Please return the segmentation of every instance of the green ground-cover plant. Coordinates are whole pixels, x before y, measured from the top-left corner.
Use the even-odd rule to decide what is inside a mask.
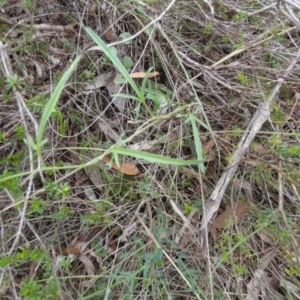
[[[47,139],[43,139],[43,136],[46,124],[51,116],[56,113],[55,108],[63,88],[69,78],[79,62],[82,56],[78,56],[74,61],[66,72],[62,76],[50,99],[47,102],[43,111],[35,142],[31,136],[27,136],[27,142],[36,152],[39,157],[42,157],[41,152],[42,147],[47,143]],[[138,101],[138,104],[135,110],[138,117],[140,106],[141,104],[145,103],[146,98],[145,93],[147,90],[150,99],[154,99],[154,103],[158,101],[158,97],[154,95],[157,93],[152,89],[145,90],[148,78],[147,74],[143,81],[140,89],[133,80],[112,49],[108,48],[104,42],[87,27],[87,32],[92,36],[104,52],[111,60],[115,65],[120,73],[124,76],[136,93],[138,97],[120,94],[119,96],[126,97]],[[183,165],[188,165],[200,163],[201,165],[201,169],[203,172],[203,159],[201,151],[201,144],[196,135],[196,139],[198,161],[194,160],[185,160],[175,159],[155,154],[152,154],[141,151],[137,151],[118,147],[124,143],[121,141],[111,147],[111,151],[114,158],[119,165],[118,155],[121,154],[131,156],[137,158],[144,159],[151,162],[168,164]],[[66,132],[66,123],[65,125],[61,119],[62,131]],[[198,133],[196,127],[193,126],[194,133]],[[203,125],[205,125],[199,119],[198,121]],[[16,85],[13,80],[12,84]],[[93,161],[97,161],[97,158]],[[60,120],[61,116],[59,116]]]
[[[1,65],[0,87],[0,217],[1,223],[0,246],[0,298],[49,299],[136,299],[243,299],[249,296],[248,288],[256,270],[264,270],[259,297],[264,297],[266,288],[274,299],[292,299],[299,296],[295,287],[299,286],[299,270],[297,263],[299,225],[299,175],[299,136],[297,126],[297,63],[280,91],[270,119],[259,133],[236,171],[235,178],[228,187],[216,216],[221,215],[226,204],[247,201],[252,206],[238,223],[233,215],[228,219],[225,227],[217,230],[216,237],[208,235],[207,257],[201,252],[200,225],[203,210],[227,164],[232,161],[237,146],[257,108],[269,93],[296,54],[297,32],[281,12],[260,3],[213,3],[214,15],[207,2],[187,1],[112,1],[108,3],[75,1],[70,7],[66,2],[41,9],[38,2],[26,1],[17,7],[10,1],[1,1],[1,15],[21,23],[14,27],[1,26],[14,75],[6,77]],[[106,86],[87,91],[106,71],[113,75],[120,92],[111,92]],[[133,177],[111,168],[115,162],[120,166],[125,162],[135,165],[141,172]],[[131,79],[130,72],[148,71],[144,79]],[[43,66],[43,78],[36,77],[33,65]],[[50,31],[37,29],[44,22],[54,25]],[[84,243],[81,253],[63,254],[77,247]],[[14,99],[15,92],[24,98],[21,107]],[[116,96],[125,100],[121,109],[114,102]],[[275,255],[270,263],[266,265],[265,254]],[[132,225],[131,232],[121,241],[122,234]],[[158,71],[160,76],[149,78],[150,71]],[[102,161],[106,155],[113,159],[108,165]],[[162,12],[161,19],[144,30]],[[265,284],[279,280],[279,287]],[[107,29],[113,32],[112,40],[105,33]],[[189,232],[188,221],[196,228]],[[96,42],[97,48],[88,43]]]

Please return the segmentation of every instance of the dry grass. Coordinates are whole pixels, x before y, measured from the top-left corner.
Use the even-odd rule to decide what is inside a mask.
[[[1,58],[0,131],[0,229],[0,291],[1,299],[294,299],[300,298],[300,262],[299,243],[300,227],[299,134],[300,64],[297,58],[299,54],[299,11],[293,0],[289,6],[281,3],[279,11],[273,1],[217,1],[210,6],[210,1],[74,1],[34,1],[2,0],[0,16],[1,39],[4,47]],[[279,93],[271,99],[271,115],[257,133],[238,165],[212,218],[212,223],[205,226],[204,213],[220,178],[232,161],[243,134],[247,134],[252,117],[277,84],[280,88]],[[138,108],[137,101],[125,98],[124,94],[136,95],[131,86],[123,81],[113,63],[100,51],[90,48],[95,45],[83,26],[91,27],[107,44],[113,44],[117,55],[129,72],[145,72],[152,67],[160,75],[147,80],[147,100]],[[44,138],[48,139],[39,157],[27,136],[36,136],[43,111],[56,85],[78,54],[83,56],[64,89],[46,127]],[[105,164],[110,156],[97,160],[106,150],[112,155],[115,146],[126,140],[124,147],[179,160],[195,160],[203,155],[205,171],[201,172],[201,164],[182,166],[144,159],[139,156],[119,156],[121,166]],[[123,174],[124,166],[137,167],[140,173],[134,176]],[[121,41],[139,32],[138,36],[125,43]],[[143,80],[134,79],[139,87]]]

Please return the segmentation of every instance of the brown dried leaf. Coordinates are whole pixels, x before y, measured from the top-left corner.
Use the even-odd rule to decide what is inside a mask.
[[[207,142],[203,145],[203,151],[212,151],[212,150],[215,145],[215,141],[213,139]]]
[[[130,76],[132,78],[145,78],[145,77],[147,73],[145,72],[133,72],[135,73],[131,73]],[[156,71],[154,72],[149,73],[149,74],[148,78],[152,78],[158,76],[159,74],[160,73]]]
[[[104,35],[108,42],[110,42],[114,39],[115,35],[115,34],[114,30],[110,29],[109,29],[105,31],[104,34]]]
[[[215,141],[213,140],[211,140],[209,141],[203,145],[203,151],[207,153],[208,154],[206,158],[205,159],[206,162],[210,162],[214,160],[216,156],[216,151],[213,150],[213,149],[215,145]]]
[[[72,254],[77,254],[81,253],[82,249],[77,247],[67,247],[62,249],[62,254],[66,256]]]
[[[90,249],[88,252],[90,256],[91,255],[92,258],[93,256],[100,265],[101,262],[101,258],[93,251],[95,250]]]
[[[271,235],[268,234],[267,231],[263,230],[259,232],[256,234],[260,237],[263,242],[271,245],[275,244],[274,240],[271,236]]]
[[[0,193],[0,211],[4,208],[9,206],[9,203],[10,205],[12,201],[10,200],[9,195],[10,194],[7,194],[5,190],[1,190]]]
[[[217,217],[212,228],[215,229],[223,229],[226,227],[228,220],[233,216],[237,217],[236,218],[236,223],[237,223],[243,218],[245,214],[249,211],[250,205],[248,202],[244,201],[238,201],[238,202],[235,208],[231,207],[232,206],[227,206],[226,210]]]
[[[116,132],[107,124],[104,122],[100,121],[99,120],[98,125],[101,131],[105,133],[109,138],[116,142],[116,140],[117,142],[120,138]]]
[[[80,254],[78,257],[79,260],[84,264],[87,274],[91,276],[95,275],[95,268],[91,260],[85,255],[84,254]]]
[[[124,162],[120,162],[120,166],[117,165],[116,162],[112,162],[112,168],[124,174],[133,176],[138,174],[139,172],[138,168],[131,164],[132,163]],[[104,156],[102,160],[106,163],[107,163],[111,162],[111,158],[107,155],[105,156]]]
[[[89,243],[90,241],[87,242],[83,241],[79,241],[75,242],[73,240],[70,244],[70,247],[63,248],[62,250],[62,254],[64,255],[77,254],[82,253]]]

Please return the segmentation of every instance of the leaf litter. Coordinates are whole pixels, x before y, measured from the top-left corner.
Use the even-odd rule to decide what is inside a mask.
[[[180,294],[186,299],[227,297],[232,300],[243,296],[249,299],[299,297],[298,254],[285,236],[299,236],[297,210],[299,195],[297,182],[299,159],[297,155],[298,83],[299,63],[295,63],[293,71],[287,68],[297,56],[298,25],[294,23],[299,8],[294,1],[281,1],[279,7],[269,1],[255,5],[228,1],[198,3],[178,1],[148,3],[131,1],[121,4],[117,1],[88,3],[77,1],[54,1],[51,8],[42,1],[36,1],[34,10],[18,1],[8,0],[1,7],[0,20],[2,28],[1,77],[6,78],[6,69],[27,82],[17,92],[4,81],[0,83],[1,168],[14,173],[27,172],[20,180],[22,190],[6,188],[1,204],[1,244],[5,254],[19,256],[25,244],[31,251],[38,244],[53,257],[38,264],[27,262],[21,264],[12,258],[0,279],[1,297],[16,298],[27,281],[27,274],[36,285],[35,276],[49,278],[38,291],[50,291],[54,281],[60,281],[65,271],[60,266],[59,273],[47,274],[42,265],[60,264],[74,255],[67,275],[58,289],[62,298],[71,299],[88,296],[95,288],[100,297],[154,298],[169,297],[176,300]],[[205,159],[206,174],[200,174],[197,166],[173,166],[145,161],[136,156],[136,163],[129,162],[126,153],[118,165],[109,154],[103,160],[117,172],[101,172],[98,164],[73,171],[72,166],[85,162],[81,148],[105,150],[117,142],[126,140],[124,147],[175,159],[194,160],[196,156],[194,139],[190,125],[185,122],[190,113],[212,129],[197,127]],[[59,79],[79,51],[88,49],[64,90],[44,133],[49,142],[43,152],[43,163],[48,169],[28,176],[38,161],[29,155],[24,139],[35,134],[35,120],[38,125],[41,113]],[[111,46],[139,88],[147,73],[134,71],[155,68],[146,87],[148,97],[142,105],[117,93],[137,96],[126,81],[117,82],[118,71],[104,54],[101,48],[92,44],[81,24],[89,26]],[[207,206],[212,227],[222,232],[230,220],[235,221],[244,241],[240,244],[234,240],[235,228],[228,228],[228,243],[222,246],[221,240],[209,240],[206,249],[209,255],[202,256],[202,231],[209,228],[200,224]],[[251,120],[267,97],[268,92],[279,82],[283,83],[276,95],[279,99],[261,130]],[[230,163],[240,141],[249,135],[247,128],[256,130],[254,140],[241,160],[235,163],[234,181],[228,175],[220,186],[217,181],[231,168]],[[282,174],[284,205],[281,210],[289,220],[289,228],[284,228],[277,210],[279,187],[277,174]],[[217,185],[224,194],[216,200],[232,199],[233,207],[227,206],[223,213],[219,203],[212,202],[211,192]],[[81,234],[83,226],[89,239],[79,238],[76,243],[68,242],[76,232]],[[142,213],[145,227],[139,228],[136,215]],[[122,45],[122,39],[130,38],[139,31],[139,35]],[[161,258],[158,253],[161,248],[169,257]],[[67,142],[71,136],[77,136],[74,144]],[[269,256],[272,260],[263,265],[264,256]],[[228,254],[230,258],[213,267]],[[252,211],[241,201],[245,197]],[[65,256],[53,254],[59,248]],[[273,255],[269,250],[273,248],[280,249]],[[135,273],[141,265],[144,273]],[[157,288],[156,282],[163,282],[162,288]],[[150,19],[158,20],[150,26]],[[268,224],[258,232],[261,224]],[[84,280],[88,273],[92,280]],[[104,228],[95,230],[102,223]],[[280,167],[278,158],[284,162]],[[6,259],[0,256],[1,264]]]

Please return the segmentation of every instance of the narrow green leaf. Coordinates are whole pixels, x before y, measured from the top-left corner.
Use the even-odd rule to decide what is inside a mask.
[[[35,143],[31,135],[28,135],[26,140],[25,138],[24,141],[24,142],[34,150],[38,149],[37,148]]]
[[[121,97],[123,98],[137,100],[135,101],[140,102],[139,98],[138,98],[135,96],[122,93],[117,93],[119,94],[111,94],[112,97]]]
[[[41,147],[47,143],[48,141],[48,139],[46,138],[42,140],[40,145]]]
[[[155,154],[142,151],[133,150],[124,148],[114,148],[112,152],[137,158],[146,160],[147,161],[155,163],[169,164],[174,165],[195,165],[201,163],[197,160],[185,160],[167,157],[160,155]]]
[[[110,299],[109,298],[109,297],[111,293],[111,290],[108,286],[105,293],[105,295],[104,300]]]
[[[113,155],[111,156],[113,156],[113,160],[114,160],[118,168],[119,166],[120,168],[120,163],[118,153],[114,152],[113,151]]]
[[[195,146],[198,160],[199,160],[199,167],[200,169],[203,174],[205,173],[205,169],[203,156],[202,145],[200,140],[198,128],[197,129],[196,123],[192,115],[191,115],[190,119],[189,119],[192,124],[192,128],[194,137]]]
[[[197,121],[200,125],[204,127],[205,129],[210,130],[210,128],[202,121],[197,117],[193,115],[192,114],[192,118]]]
[[[142,93],[145,94],[146,84],[148,81],[150,72],[153,70],[153,67],[150,67],[146,73],[144,78],[143,79],[142,83],[141,88]]]
[[[104,53],[111,61],[115,66],[120,73],[124,76],[136,93],[141,101],[143,98],[143,94],[142,96],[141,92],[137,86],[134,81],[130,76],[128,72],[117,56],[112,52],[110,47],[108,47],[104,41],[90,28],[89,27],[85,27],[86,32],[87,32],[97,45],[101,48]]]
[[[49,100],[46,105],[40,122],[36,139],[36,143],[37,151],[40,152],[40,149],[42,145],[42,140],[45,127],[59,99],[61,93],[67,81],[76,67],[79,62],[82,56],[78,56],[73,62],[69,68],[63,75]]]

